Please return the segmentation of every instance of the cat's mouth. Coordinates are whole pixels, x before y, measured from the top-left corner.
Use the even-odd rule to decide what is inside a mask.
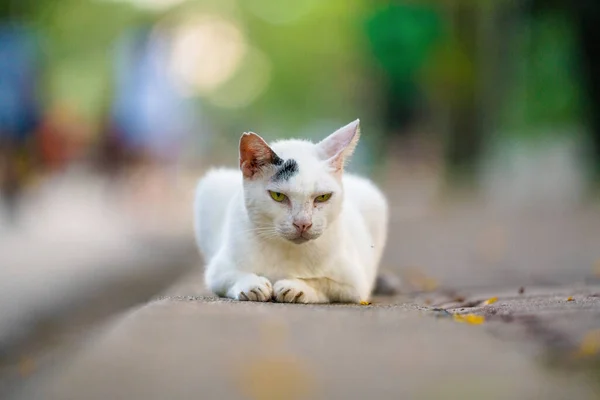
[[[295,244],[301,244],[305,243],[311,239],[303,237],[304,236],[298,236],[298,237],[291,239],[287,239],[289,240]]]
[[[290,241],[291,242],[295,244],[300,244],[308,242],[311,239],[308,239],[303,236],[298,236],[298,237],[293,239],[289,239]]]

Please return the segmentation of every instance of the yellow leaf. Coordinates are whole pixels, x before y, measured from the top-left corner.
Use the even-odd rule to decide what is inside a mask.
[[[498,297],[493,297],[489,299],[482,303],[484,304],[481,305],[489,305],[494,303],[498,301]]]
[[[360,301],[360,305],[371,305],[372,303],[368,301]]]
[[[580,357],[584,357],[593,356],[600,353],[600,330],[595,330],[586,334],[583,339],[576,354],[575,355]]]
[[[312,367],[293,354],[275,354],[267,357],[258,356],[253,359],[261,364],[261,368],[249,368],[242,362],[236,364],[235,372],[236,388],[243,394],[245,398],[265,400],[277,400],[283,398],[295,400],[314,398],[316,385],[316,381]]]
[[[470,324],[477,325],[481,324],[485,321],[485,317],[480,315],[470,314],[464,314],[466,315],[458,314],[454,314],[453,319],[458,322],[462,322]]]
[[[572,296],[569,296],[567,299],[568,302],[574,301],[574,300]]]

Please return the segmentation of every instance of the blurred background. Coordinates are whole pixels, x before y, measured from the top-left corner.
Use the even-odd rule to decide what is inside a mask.
[[[600,275],[600,215],[596,191],[600,167],[600,2],[593,0],[429,0],[413,1],[353,0],[325,1],[215,0],[1,0],[0,5],[0,189],[2,204],[0,223],[0,265],[8,277],[43,274],[50,259],[104,244],[124,247],[120,235],[156,235],[158,242],[176,237],[192,244],[191,204],[195,182],[211,164],[236,166],[238,138],[243,131],[256,131],[268,140],[291,137],[321,138],[358,117],[364,134],[351,168],[378,181],[391,199],[391,232],[384,268],[408,277],[405,281],[428,290],[443,284],[457,287],[597,282]],[[202,262],[196,253],[170,261],[169,268]],[[83,269],[83,259],[68,257],[74,268]],[[154,247],[140,246],[139,255]]]
[[[84,181],[109,177],[134,192],[136,212],[179,188],[189,195],[198,176],[210,165],[236,165],[239,133],[252,129],[270,140],[295,136],[318,139],[355,118],[361,118],[364,135],[351,169],[368,174],[387,187],[397,218],[423,216],[443,197],[458,191],[467,203],[477,199],[500,210],[572,210],[594,195],[600,163],[600,84],[598,46],[599,5],[594,1],[466,1],[335,1],[299,0],[289,4],[266,0],[3,0],[0,4],[0,179],[4,225],[16,223],[26,198],[57,190],[55,179],[68,173]],[[182,200],[180,210],[190,210],[189,204]]]
[[[543,197],[578,198],[600,166],[600,138],[596,49],[597,2],[535,1],[332,1],[300,0],[288,5],[266,0],[235,1],[185,0],[2,0],[1,5],[0,130],[2,150],[2,192],[6,207],[13,207],[19,195],[40,180],[76,165],[87,165],[99,173],[111,174],[142,165],[159,165],[177,172],[197,170],[214,163],[232,164],[236,157],[235,142],[242,131],[255,130],[270,139],[297,136],[318,138],[359,116],[366,134],[354,167],[380,176],[401,173],[392,167],[394,161],[422,165],[446,178],[466,179],[491,192],[497,185]]]
[[[239,1],[181,0],[2,0],[0,12],[0,121],[2,198],[7,209],[15,210],[20,195],[47,177],[78,164],[102,174],[118,174],[131,168],[154,166],[177,174],[199,172],[205,165],[235,163],[237,138],[242,131],[255,130],[270,139],[297,136],[319,138],[355,117],[360,117],[365,134],[354,168],[382,177],[407,173],[394,165],[396,161],[417,168],[413,173],[434,174],[483,189],[491,197],[509,201],[531,197],[536,202],[573,202],[583,195],[600,168],[600,133],[596,44],[598,7],[594,1],[363,1],[334,1],[298,0],[293,5],[264,0]]]

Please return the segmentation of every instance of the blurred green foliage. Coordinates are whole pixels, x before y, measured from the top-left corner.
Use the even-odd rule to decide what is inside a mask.
[[[463,0],[450,2],[432,1],[413,1],[397,2],[360,0],[336,1],[300,0],[290,3],[261,0],[187,0],[161,11],[145,9],[123,0],[13,0],[0,2],[0,13],[6,18],[25,21],[40,32],[45,58],[44,91],[47,104],[65,104],[95,126],[104,118],[112,93],[112,51],[116,40],[129,28],[167,22],[174,24],[186,16],[205,13],[222,16],[238,25],[248,43],[268,64],[268,81],[263,92],[253,101],[240,107],[224,107],[206,96],[196,96],[194,100],[208,118],[219,137],[228,142],[247,129],[257,130],[269,137],[287,137],[297,135],[312,135],[359,117],[371,129],[369,139],[376,144],[389,91],[408,102],[422,103],[433,119],[446,120],[454,118],[469,120],[498,115],[488,132],[463,133],[466,122],[460,121],[437,125],[471,141],[475,134],[501,132],[512,135],[530,135],[534,132],[565,131],[582,123],[582,102],[576,62],[574,30],[566,17],[555,11],[523,17],[514,6],[509,17],[522,19],[519,34],[482,36],[482,29],[513,2]],[[485,53],[503,46],[507,49],[502,65],[510,71],[508,80],[486,75]],[[215,93],[214,98],[227,99],[254,79],[243,66]],[[493,103],[481,103],[483,87],[486,95],[500,98]]]
[[[511,59],[515,68],[514,78],[510,83],[510,88],[505,106],[502,131],[508,134],[519,135],[560,134],[571,133],[568,129],[582,124],[582,94],[579,76],[579,59],[573,25],[565,16],[555,12],[546,12],[539,15],[531,16],[527,24],[523,24],[512,46],[514,53]]]
[[[407,89],[414,84],[421,70],[431,59],[432,50],[442,35],[442,23],[439,13],[431,6],[412,4],[402,4],[379,9],[367,22],[367,35],[371,38],[373,53],[378,62],[388,74],[389,78],[388,83],[395,87]]]
[[[111,80],[111,52],[115,41],[125,29],[144,20],[144,16],[130,5],[123,3],[112,3],[71,0],[39,2],[35,12],[34,22],[44,41],[46,64],[45,82],[47,102],[65,104],[87,120],[98,121],[110,96]]]

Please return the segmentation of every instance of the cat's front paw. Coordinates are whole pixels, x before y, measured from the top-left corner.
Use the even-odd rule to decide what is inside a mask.
[[[274,286],[274,295],[275,301],[283,303],[321,303],[325,301],[318,294],[316,290],[301,280],[294,279],[292,280],[281,280],[276,282]]]
[[[254,301],[263,302],[270,301],[273,296],[273,288],[271,282],[266,278],[255,275],[250,275],[235,283],[231,291],[232,293],[232,298],[242,301]]]

